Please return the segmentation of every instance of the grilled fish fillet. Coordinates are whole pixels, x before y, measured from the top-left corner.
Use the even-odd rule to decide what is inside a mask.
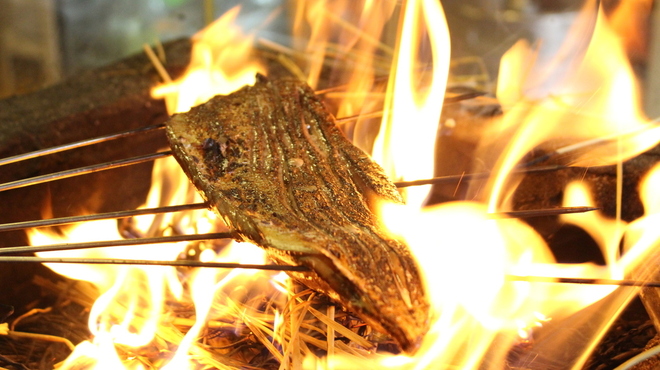
[[[428,328],[429,304],[422,285],[418,269],[406,245],[389,237],[380,227],[373,211],[377,201],[402,202],[399,193],[377,164],[347,140],[336,126],[333,118],[307,84],[291,79],[270,80],[259,75],[256,83],[226,96],[218,96],[186,113],[174,115],[167,124],[166,132],[175,157],[196,187],[222,218],[243,238],[266,249],[270,257],[282,264],[308,266],[312,272],[290,274],[311,288],[323,292],[355,313],[372,326],[391,335],[407,353],[414,352]]]

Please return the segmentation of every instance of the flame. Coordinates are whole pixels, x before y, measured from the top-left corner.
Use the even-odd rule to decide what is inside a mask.
[[[529,340],[533,333],[542,340],[533,353],[549,359],[561,359],[567,367],[580,368],[608,326],[635,294],[635,290],[605,286],[579,286],[507,280],[507,276],[585,277],[619,280],[631,274],[647,280],[650,272],[639,275],[639,260],[648,256],[658,237],[645,222],[658,222],[651,214],[635,222],[633,227],[620,220],[610,220],[598,213],[564,216],[563,220],[583,228],[599,243],[608,265],[580,264],[557,264],[543,239],[526,224],[515,220],[492,219],[489,214],[500,210],[515,188],[507,177],[525,155],[537,146],[545,146],[570,159],[568,165],[601,165],[619,163],[648,149],[658,142],[658,126],[644,117],[640,110],[636,81],[619,41],[599,7],[591,3],[586,5],[563,50],[552,61],[538,61],[538,54],[524,41],[519,42],[502,58],[497,93],[505,114],[485,134],[481,156],[497,159],[492,162],[496,175],[491,181],[488,203],[456,202],[419,210],[421,195],[406,206],[381,205],[383,220],[394,235],[405,239],[425,274],[427,289],[434,303],[435,322],[418,353],[412,357],[400,356],[377,358],[379,365],[386,368],[492,368],[502,368],[511,349]],[[571,184],[566,191],[565,206],[593,204],[587,190]],[[379,144],[387,150],[415,151],[425,145],[418,134],[413,144]],[[561,333],[563,325],[574,325],[586,339],[576,339]],[[391,121],[410,132],[411,110],[408,106],[406,116]],[[415,95],[416,90],[398,85],[392,94],[409,97]],[[432,170],[431,153],[416,159],[417,165]],[[618,249],[624,235],[630,244],[622,257]],[[331,365],[337,368],[347,365],[346,359],[338,358]],[[650,204],[650,195],[644,195],[646,209],[657,209]],[[603,316],[584,314],[596,310],[604,312]],[[396,69],[396,76],[410,68]],[[447,47],[438,41],[437,50]],[[392,154],[400,160],[404,155]],[[435,125],[438,118],[429,121]]]
[[[89,327],[94,339],[82,342],[62,365],[60,369],[76,369],[82,367],[98,370],[109,369],[145,369],[140,362],[120,357],[117,348],[131,348],[137,352],[162,339],[164,327],[171,327],[171,318],[163,312],[167,300],[181,300],[184,292],[184,285],[175,268],[154,266],[79,265],[49,264],[50,268],[65,276],[94,283],[101,294],[92,307],[89,320]],[[185,335],[176,338],[177,350],[163,368],[173,369],[196,368],[197,364],[191,360],[192,353],[200,352],[195,341],[212,313],[211,307],[220,303],[213,294],[232,284],[245,284],[256,290],[265,290],[264,283],[248,283],[258,272],[254,270],[201,269],[188,278],[195,307],[195,320]],[[131,231],[142,236],[169,235],[180,233],[212,232],[223,226],[218,224],[217,217],[208,211],[203,210],[177,214],[136,216],[131,224]],[[158,160],[154,167],[151,190],[143,207],[200,202],[199,196],[173,159]],[[164,244],[73,250],[58,252],[41,252],[41,256],[154,260],[174,260],[184,252],[187,243]],[[44,245],[61,242],[122,239],[115,220],[84,223],[71,229],[63,236],[37,230],[30,230],[31,245]],[[208,261],[262,264],[266,262],[264,250],[243,242],[240,246],[227,246],[217,255],[209,248],[201,252],[200,259]],[[273,299],[278,296],[278,290],[271,286]],[[271,274],[258,273],[268,279]],[[277,281],[285,282],[280,276]]]
[[[171,327],[168,316],[163,314],[166,301],[182,299],[184,286],[175,268],[154,266],[77,265],[49,264],[50,268],[62,275],[94,283],[101,294],[90,311],[89,327],[94,339],[80,344],[63,365],[62,369],[74,369],[88,362],[91,369],[144,369],[141,363],[119,358],[117,346],[132,348],[136,351],[150,345],[162,335],[163,327]],[[164,98],[171,113],[184,112],[218,94],[226,94],[254,81],[254,75],[262,69],[251,55],[252,38],[244,35],[233,23],[240,9],[236,7],[195,36],[190,65],[185,75],[178,80],[155,88],[152,95]],[[174,338],[180,348],[164,368],[174,369],[193,368],[197,366],[189,360],[190,353],[198,350],[194,344],[205,323],[213,302],[213,292],[234,280],[245,281],[254,271],[226,271],[211,269],[198,271],[191,285],[197,320],[183,337]],[[131,218],[125,232],[140,237],[203,233],[219,231],[224,227],[215,215],[205,210],[138,216]],[[203,201],[173,158],[155,161],[152,177],[152,184],[144,208],[196,203]],[[102,248],[40,253],[44,257],[108,258],[142,260],[174,260],[185,252],[188,243],[165,244]],[[28,233],[32,245],[44,245],[56,243],[123,239],[115,220],[84,223],[69,230],[63,235],[33,230]],[[209,257],[213,250],[203,250],[201,258],[226,262],[265,263],[264,252],[244,246],[229,247],[216,257]]]
[[[434,158],[434,146],[442,105],[437,102],[443,102],[449,66],[449,34],[442,7],[438,1],[428,1],[408,1],[403,11],[401,28],[388,88],[388,96],[384,110],[384,119],[372,153],[374,159],[382,165],[391,179],[395,181],[421,179],[433,177],[433,167],[426,162]],[[419,206],[423,204],[430,187],[418,187],[407,192],[407,203]],[[421,45],[430,43],[431,55],[423,55],[419,60]]]
[[[611,293],[615,289],[607,286],[580,286],[544,284],[508,280],[506,276],[591,277],[612,278],[608,270],[594,265],[557,265],[544,240],[528,225],[516,219],[495,219],[489,215],[486,205],[474,202],[452,202],[419,210],[406,206],[384,205],[382,209],[384,221],[395,234],[404,236],[426,276],[427,288],[434,304],[436,322],[424,341],[418,355],[405,361],[405,366],[396,368],[427,368],[432,364],[444,364],[458,368],[473,368],[479,365],[496,338],[502,348],[510,348],[529,338],[531,328],[551,319],[557,321],[567,317]],[[498,357],[497,363],[503,363],[508,350],[500,349],[501,353],[490,354]],[[521,338],[520,330],[525,328],[525,336]]]
[[[196,341],[201,331],[206,325],[214,301],[215,293],[234,280],[245,281],[258,272],[254,270],[232,270],[228,272],[214,269],[201,269],[193,279],[191,289],[196,312],[194,324],[183,338],[175,355],[169,363],[162,370],[175,370],[189,368],[195,368],[195,363],[191,361],[189,353],[191,348]],[[229,247],[211,261],[220,262],[235,262],[249,264],[257,264],[264,263],[266,259],[265,252],[257,247],[249,244],[238,247]]]
[[[93,283],[97,287],[100,294],[90,312],[89,328],[93,336],[92,342],[83,342],[67,361],[63,368],[76,368],[84,358],[96,358],[95,369],[116,369],[122,362],[117,356],[115,345],[123,345],[137,348],[147,345],[153,340],[158,327],[162,324],[162,308],[167,296],[180,297],[184,290],[174,268],[155,266],[87,265],[48,264],[50,268],[64,276]],[[63,257],[146,260],[175,260],[185,247],[185,243],[167,243],[165,244],[98,248],[38,253],[44,257]],[[176,163],[170,159],[156,161],[152,177],[153,186],[144,207],[175,204],[191,200],[197,194],[189,188],[188,181]],[[29,231],[31,245],[44,245],[56,243],[113,240],[122,239],[115,220],[89,222],[77,225],[62,235],[35,230]],[[171,235],[173,230],[167,226],[172,222],[185,228],[182,215],[135,216],[129,228],[131,232],[147,236]],[[141,368],[132,365],[125,368]]]
[[[619,243],[623,235],[627,225],[625,221],[619,220],[612,220],[602,215],[600,211],[596,211],[583,215],[562,215],[562,221],[578,226],[587,232],[596,241],[599,246],[607,264],[611,266],[616,262],[619,257]],[[587,187],[581,183],[570,183],[565,190],[565,198],[564,202],[565,206],[570,206],[579,204],[589,206],[596,206]]]
[[[612,27],[622,39],[623,46],[631,60],[644,60],[648,57],[650,26],[650,22],[649,18],[654,5],[653,0],[630,0],[620,2],[609,16]]]
[[[648,173],[640,183],[639,193],[645,210],[645,215],[629,224],[625,230],[624,247],[625,254],[621,259],[620,264],[639,278],[645,280],[658,275],[654,264],[647,263],[651,260],[655,260],[659,257],[654,252],[655,248],[660,240],[660,234],[654,225],[660,217],[660,199],[658,199],[657,186],[660,185],[660,165],[655,165]]]
[[[505,196],[504,191],[509,173],[529,151],[538,146],[569,158],[569,164],[587,166],[613,164],[633,157],[653,147],[660,138],[660,126],[645,118],[641,110],[637,82],[620,42],[600,8],[588,1],[562,49],[553,60],[544,63],[539,62],[528,68],[520,68],[535,60],[534,54],[524,42],[517,43],[502,59],[500,85],[513,81],[512,87],[498,87],[498,92],[503,97],[505,114],[494,130],[483,136],[496,138],[486,143],[483,155],[489,158],[499,158],[495,166],[498,176],[494,181],[490,207],[494,211]],[[509,71],[522,70],[522,75],[512,77]],[[503,150],[493,143],[509,142]],[[592,35],[586,40],[584,34]]]
[[[153,98],[164,98],[170,114],[188,111],[191,107],[204,103],[214,96],[220,94],[228,94],[245,85],[252,85],[255,81],[255,76],[257,72],[265,73],[263,69],[252,54],[253,36],[247,36],[236,26],[235,21],[241,6],[236,6],[206,28],[198,33],[192,38],[193,44],[191,55],[191,61],[185,74],[174,82],[165,84],[152,90]]]
[[[387,77],[394,51],[390,45],[382,40],[388,36],[386,27],[397,7],[396,2],[379,2],[371,0],[345,0],[339,1],[311,0],[295,2],[295,12],[293,24],[293,42],[296,50],[302,50],[303,61],[300,73],[310,86],[321,91],[327,90],[323,95],[329,105],[336,108],[336,117],[355,117],[357,119],[340,124],[342,129],[355,145],[368,153],[372,150],[375,134],[374,125],[379,124],[373,117],[380,117],[385,93],[381,77]],[[321,79],[321,73],[329,71],[329,78]]]

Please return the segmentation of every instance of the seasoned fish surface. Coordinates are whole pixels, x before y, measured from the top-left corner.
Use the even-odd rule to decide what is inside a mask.
[[[218,96],[186,113],[174,115],[167,124],[167,135],[176,158],[202,195],[240,236],[264,248],[278,263],[308,266],[312,272],[290,274],[312,288],[325,293],[343,304],[373,326],[388,333],[408,352],[413,352],[428,329],[428,304],[416,265],[406,246],[381,230],[373,212],[373,206],[378,199],[401,203],[400,195],[378,165],[345,138],[321,102],[306,84],[293,79],[269,80],[259,75],[257,83],[226,96]]]

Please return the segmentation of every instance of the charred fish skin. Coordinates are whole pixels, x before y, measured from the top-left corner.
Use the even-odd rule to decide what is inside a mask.
[[[217,212],[241,237],[262,247],[279,263],[308,266],[312,272],[291,274],[311,288],[321,291],[343,304],[377,329],[387,332],[409,353],[414,352],[429,327],[429,306],[417,266],[406,245],[390,237],[380,228],[372,207],[374,200],[402,202],[397,190],[378,165],[345,138],[321,102],[307,85],[295,79],[270,80],[259,75],[254,86],[247,86],[227,96],[218,96],[186,113],[174,115],[166,124],[166,132],[175,157],[201,194]]]

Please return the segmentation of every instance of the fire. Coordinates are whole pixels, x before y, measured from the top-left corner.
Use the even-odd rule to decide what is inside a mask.
[[[484,155],[498,159],[496,166],[498,176],[494,182],[490,206],[494,210],[505,196],[503,188],[509,173],[526,153],[538,146],[568,156],[572,165],[599,166],[617,163],[630,158],[652,147],[658,142],[660,130],[657,124],[646,119],[641,111],[637,82],[620,42],[600,9],[592,2],[588,2],[570,35],[593,34],[586,44],[584,37],[568,37],[568,41],[554,59],[543,65],[536,64],[526,69],[521,67],[534,62],[534,54],[524,42],[519,42],[506,54],[501,67],[500,85],[512,80],[514,87],[498,86],[498,93],[504,103],[505,114],[492,133],[494,140],[485,143]],[[502,152],[495,142],[509,142]],[[509,72],[516,69],[523,71],[521,75],[511,76]],[[501,140],[504,135],[512,140]]]
[[[89,317],[93,340],[80,344],[61,369],[73,369],[88,361],[93,369],[142,369],[150,367],[121,355],[153,345],[169,356],[156,367],[171,369],[206,367],[233,368],[231,361],[212,354],[198,340],[205,328],[230,324],[248,329],[281,365],[280,369],[377,367],[395,369],[454,368],[503,368],[513,350],[533,345],[535,355],[558,360],[568,368],[579,368],[615,317],[637,290],[605,286],[575,285],[511,280],[512,276],[621,279],[629,276],[646,280],[657,272],[644,270],[641,260],[656,257],[651,249],[660,239],[654,227],[658,221],[658,195],[652,191],[660,180],[660,168],[655,168],[643,182],[641,192],[647,215],[631,223],[597,214],[562,216],[562,221],[576,225],[591,234],[600,247],[607,264],[558,264],[544,239],[528,224],[516,219],[495,218],[492,214],[506,210],[517,183],[510,174],[534,148],[556,155],[567,165],[600,165],[620,163],[654,146],[660,139],[660,127],[642,115],[636,81],[613,27],[594,3],[588,3],[574,29],[569,40],[552,61],[538,60],[538,53],[525,40],[518,43],[502,57],[497,95],[505,114],[493,120],[483,137],[478,153],[494,174],[487,184],[488,192],[479,199],[424,207],[430,186],[406,192],[407,205],[379,204],[383,223],[392,236],[406,241],[424,273],[426,290],[433,304],[432,327],[415,356],[376,354],[367,340],[336,322],[334,308],[325,315],[311,306],[312,292],[294,293],[285,275],[201,269],[182,278],[181,271],[166,267],[51,266],[61,274],[95,283],[101,294]],[[342,127],[361,148],[369,149],[394,181],[432,178],[435,144],[449,68],[449,33],[441,4],[436,0],[408,0],[399,8],[395,2],[299,1],[294,13],[293,26],[295,34],[308,37],[290,53],[300,56],[302,67],[291,68],[320,90],[344,86],[347,92],[327,91],[326,98],[339,117],[382,111],[382,120],[377,137],[367,116]],[[153,94],[166,100],[170,113],[183,112],[217,94],[226,94],[254,81],[255,72],[266,72],[252,52],[254,37],[244,35],[233,23],[239,11],[236,7],[194,38],[191,67],[182,79],[155,88]],[[203,233],[224,227],[207,211],[197,211],[178,214],[135,217],[130,231],[144,236]],[[157,162],[147,207],[199,202],[199,197],[173,160]],[[187,244],[176,244],[58,252],[57,256],[154,259],[175,259],[186,253]],[[262,250],[244,244],[220,250],[209,245],[198,257],[208,261],[265,262]],[[86,224],[68,231],[65,241],[120,238],[115,221]],[[564,206],[593,205],[589,191],[579,184],[571,184],[565,191]],[[194,315],[176,320],[167,309],[167,302],[187,301],[194,302]],[[327,342],[300,332],[310,314],[323,324]],[[265,313],[249,297],[251,288],[266,291],[269,299]],[[58,237],[35,231],[30,236],[33,245],[55,243]],[[393,46],[383,41],[394,21],[398,17],[396,41]],[[306,343],[326,351],[329,358],[320,361]],[[336,332],[354,341],[354,347],[333,339]],[[572,326],[582,334],[577,339],[561,331]],[[176,345],[176,349],[157,345],[165,338]],[[618,18],[616,29],[625,29]]]
[[[384,222],[392,232],[406,240],[426,274],[428,290],[434,302],[436,321],[418,354],[414,358],[400,357],[382,359],[379,364],[388,368],[428,368],[432,364],[460,368],[483,367],[483,358],[487,357],[493,368],[501,368],[511,348],[529,339],[534,331],[549,344],[539,345],[537,351],[550,358],[561,355],[568,366],[579,368],[613,319],[634,295],[634,291],[607,286],[576,286],[507,281],[507,276],[579,277],[621,279],[625,276],[649,277],[635,272],[640,256],[647,256],[650,245],[657,243],[659,236],[648,232],[649,226],[629,228],[620,220],[609,220],[599,214],[563,216],[566,221],[584,228],[598,241],[607,263],[606,267],[592,264],[564,265],[555,263],[552,254],[540,236],[526,224],[515,220],[494,220],[487,215],[506,207],[505,200],[515,188],[508,179],[509,174],[525,155],[536,146],[560,143],[558,154],[571,155],[570,165],[599,165],[619,163],[648,149],[658,142],[658,127],[644,117],[640,110],[636,81],[622,49],[602,12],[594,14],[595,4],[588,4],[573,32],[594,34],[590,39],[569,36],[563,52],[545,66],[536,61],[537,55],[525,41],[518,42],[502,59],[498,97],[503,105],[504,115],[485,136],[483,154],[497,159],[488,204],[458,202],[417,210],[418,201],[404,207],[387,205],[382,206]],[[572,186],[567,189],[566,206],[594,204],[586,192]],[[563,320],[572,320],[586,340],[569,339],[557,333]],[[609,313],[596,318],[574,320],[578,312],[592,310],[592,306]],[[624,233],[633,246],[622,257],[618,250]],[[400,166],[433,166],[416,158]],[[401,89],[400,94],[414,97],[415,91]],[[346,366],[343,359],[337,359],[336,367]],[[394,124],[411,125],[404,118]],[[426,123],[436,125],[439,119],[433,118]],[[414,150],[409,146],[401,146],[402,150]],[[630,237],[637,232],[645,237]],[[546,340],[553,335],[562,339]],[[501,137],[513,137],[504,142]],[[432,159],[432,154],[421,158]],[[497,348],[491,347],[497,339]]]
[[[59,273],[74,279],[90,281],[98,288],[100,295],[90,311],[89,326],[94,340],[81,343],[60,369],[73,369],[83,365],[95,369],[145,369],[140,362],[120,358],[117,348],[133,348],[136,352],[168,337],[180,347],[163,368],[173,369],[192,368],[196,366],[190,359],[191,353],[199,353],[200,349],[196,343],[197,337],[211,315],[218,315],[211,307],[218,303],[211,294],[239,281],[249,286],[254,271],[203,269],[188,278],[192,283],[184,283],[175,268],[154,266],[70,265],[54,264],[48,266]],[[227,93],[254,81],[255,74],[261,70],[258,64],[249,54],[253,41],[232,24],[240,8],[235,8],[206,29],[195,36],[191,63],[185,76],[178,80],[154,89],[154,95],[165,99],[171,113],[186,111],[220,93]],[[215,215],[205,210],[132,217],[124,232],[142,237],[205,233],[224,228]],[[173,158],[166,158],[155,162],[152,178],[152,187],[143,208],[202,202],[201,198]],[[59,252],[41,252],[41,256],[130,259],[139,260],[174,260],[195,250],[186,251],[187,243],[166,244],[102,248]],[[122,235],[117,228],[117,220],[87,222],[66,231],[64,236],[36,230],[30,231],[31,245],[42,245],[64,242],[74,242],[121,239]],[[184,336],[173,328],[170,318],[164,312],[167,301],[183,300],[185,286],[189,284],[195,307],[195,320]],[[258,264],[266,262],[263,250],[244,244],[238,247],[228,246],[216,257],[211,249],[203,250],[200,258],[213,261]],[[264,290],[261,283],[256,289]],[[275,300],[277,290],[271,294]],[[240,302],[232,304],[240,308]]]
[[[194,45],[191,54],[191,62],[185,75],[176,81],[165,84],[153,90],[152,95],[156,98],[164,98],[170,114],[188,111],[191,107],[204,103],[212,97],[219,94],[227,94],[245,85],[254,83],[256,72],[263,72],[263,69],[252,54],[253,37],[244,35],[240,29],[235,24],[235,20],[240,10],[238,6],[233,8],[204,30],[196,34],[193,38]]]
[[[236,279],[239,281],[248,281],[256,272],[253,270],[235,270],[226,272],[210,269],[199,270],[193,280],[191,288],[193,299],[195,303],[196,319],[195,323],[185,335],[180,344],[175,356],[163,369],[174,370],[189,368],[194,368],[195,364],[190,361],[190,349],[197,339],[202,329],[206,326],[208,317],[214,313],[211,310],[214,303],[214,294],[208,293],[217,291]],[[216,261],[236,261],[240,263],[251,264],[256,264],[263,263],[265,259],[265,253],[261,250],[253,246],[249,254],[239,249],[246,248],[242,246],[228,249],[213,259]]]
[[[388,97],[384,109],[384,119],[372,153],[375,160],[381,164],[392,180],[411,180],[429,178],[433,176],[433,165],[429,166],[425,160],[433,160],[437,126],[439,120],[443,101],[449,67],[449,34],[441,5],[438,1],[408,1],[404,7],[396,54],[392,66],[388,88]],[[407,192],[407,203],[419,206],[423,204],[430,187],[419,187]],[[430,43],[430,55],[421,54],[423,59],[418,57],[424,43]]]

